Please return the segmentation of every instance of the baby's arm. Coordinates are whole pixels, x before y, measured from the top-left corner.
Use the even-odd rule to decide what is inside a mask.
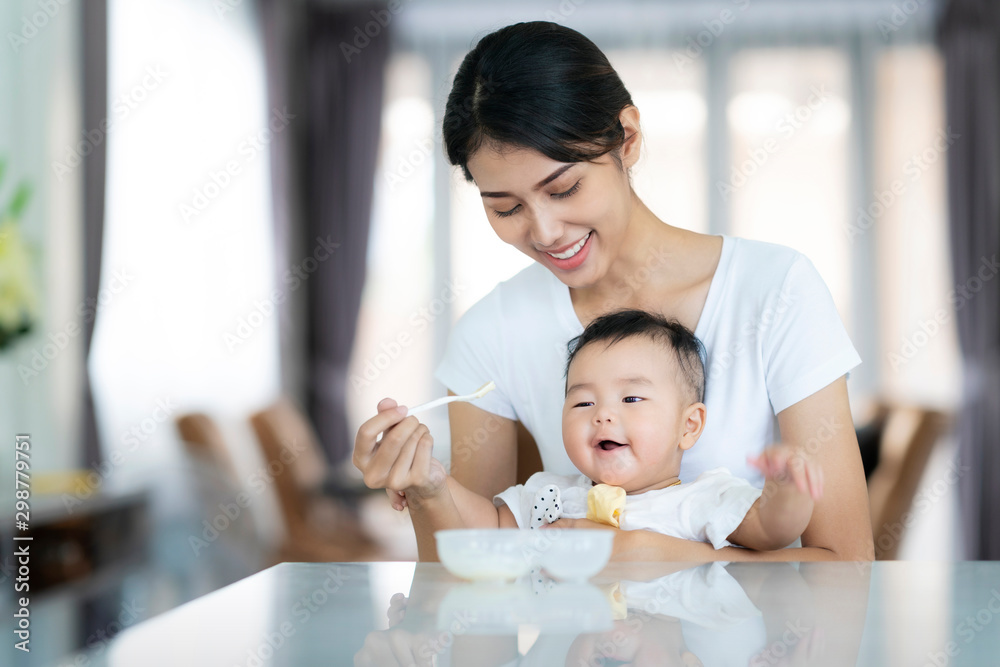
[[[421,560],[437,560],[434,535],[437,530],[461,528],[494,528],[517,524],[507,507],[505,515],[488,500],[465,488],[446,472],[443,465],[432,457],[433,439],[426,426],[394,405],[385,408],[361,426],[356,442],[353,462],[363,473],[365,484],[371,488],[389,488],[405,493],[412,518]],[[383,437],[376,441],[379,432]]]
[[[811,519],[814,503],[822,494],[822,472],[818,465],[809,461],[796,449],[787,445],[779,445],[766,450],[750,462],[766,475],[766,483],[760,498],[753,504],[741,523],[729,537],[730,541],[748,548],[763,551],[784,548],[800,537]]]
[[[498,508],[489,500],[464,487],[454,478],[448,475],[442,492],[428,496],[414,489],[404,489],[418,544],[419,560],[424,561],[438,561],[434,533],[439,530],[463,528],[517,528],[517,523],[510,509],[505,505]]]

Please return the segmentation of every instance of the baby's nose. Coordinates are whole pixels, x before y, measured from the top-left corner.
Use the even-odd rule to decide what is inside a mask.
[[[595,423],[599,424],[604,423],[609,423],[614,421],[615,417],[614,413],[611,411],[606,409],[602,409],[597,412],[595,416]]]

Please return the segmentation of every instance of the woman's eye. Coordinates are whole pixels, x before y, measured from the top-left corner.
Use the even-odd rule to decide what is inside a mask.
[[[580,185],[580,181],[577,181],[570,189],[564,192],[560,193],[555,193],[551,196],[558,199],[562,199],[571,196],[576,193],[579,189]]]
[[[629,403],[632,402],[638,402],[644,400],[640,397],[634,396],[628,396],[623,399],[623,402]]]
[[[550,196],[557,199],[563,199],[571,196],[579,190],[580,186],[580,181],[578,181],[568,190],[561,193],[554,193]],[[494,215],[501,219],[516,214],[521,207],[521,205],[519,204],[513,208],[506,211],[493,211]]]
[[[502,218],[510,216],[516,213],[518,209],[522,206],[520,204],[507,211],[494,211],[494,214],[498,217]]]

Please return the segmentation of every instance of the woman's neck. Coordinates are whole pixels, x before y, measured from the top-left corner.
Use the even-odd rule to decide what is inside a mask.
[[[571,289],[571,297],[576,308],[587,311],[596,308],[606,310],[605,304],[613,303],[617,307],[641,307],[650,300],[656,301],[656,294],[667,292],[684,283],[686,270],[684,261],[693,233],[670,226],[655,216],[638,197],[634,198],[629,222],[616,256],[600,280],[589,286]]]

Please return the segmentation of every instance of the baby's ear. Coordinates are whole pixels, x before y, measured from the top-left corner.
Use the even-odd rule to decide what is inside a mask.
[[[682,415],[683,429],[681,441],[679,445],[682,450],[690,449],[698,439],[703,431],[706,424],[707,411],[705,405],[699,402],[689,406],[683,411]]]

